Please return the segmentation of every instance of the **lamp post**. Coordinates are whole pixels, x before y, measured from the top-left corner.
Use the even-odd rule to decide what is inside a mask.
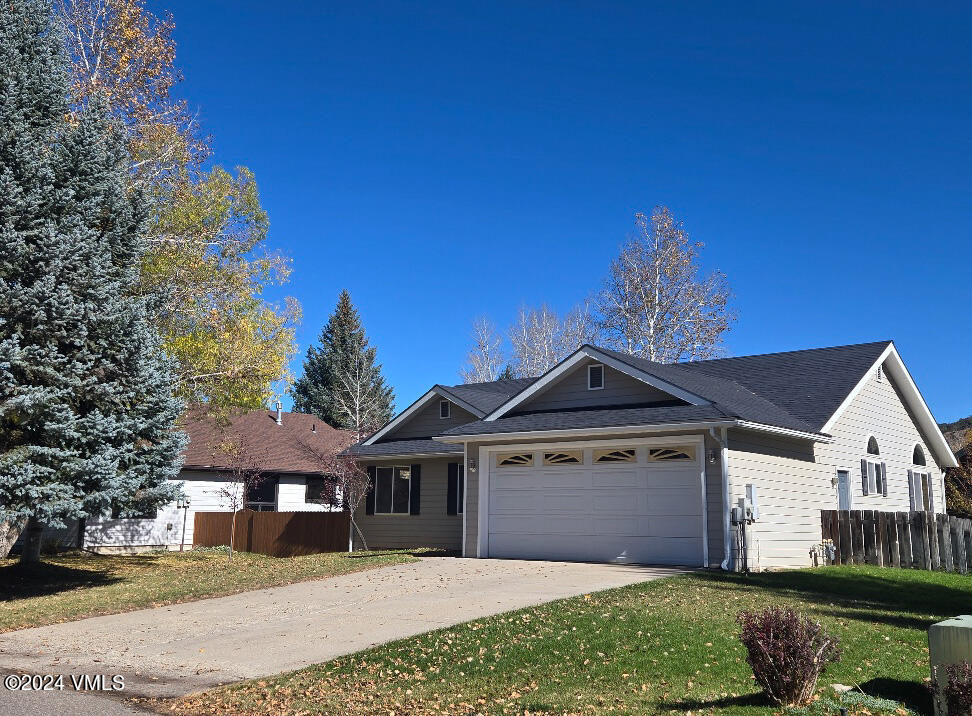
[[[183,526],[182,531],[182,535],[180,543],[180,552],[184,552],[184,545],[186,525],[188,511],[190,504],[190,499],[187,495],[179,498],[176,508],[184,510]]]

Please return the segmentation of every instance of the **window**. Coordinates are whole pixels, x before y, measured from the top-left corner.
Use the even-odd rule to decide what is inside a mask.
[[[867,446],[867,454],[870,455],[879,456],[880,454],[878,444],[874,436],[871,436],[868,441]]]
[[[583,452],[579,450],[574,451],[546,452],[543,459],[544,465],[579,464],[583,464]]]
[[[607,449],[595,450],[593,456],[595,463],[632,463],[636,461],[636,451],[633,449]]]
[[[244,507],[254,511],[276,511],[276,490],[277,482],[276,478],[266,478],[259,481],[255,484],[250,485],[247,491]]]
[[[599,364],[588,365],[588,390],[598,390],[604,388],[604,366]]]
[[[497,455],[497,466],[532,466],[534,461],[533,453],[502,453]]]
[[[885,463],[867,459],[861,459],[861,466],[862,492],[863,496],[887,496],[887,484],[886,467]]]
[[[463,514],[464,494],[464,465],[460,463],[449,463],[448,467],[447,502],[447,514],[452,515]]]
[[[919,511],[934,512],[934,505],[933,484],[931,474],[927,472],[908,470],[909,491],[912,511]]]
[[[694,450],[690,447],[675,447],[673,448],[650,448],[648,451],[648,461],[671,461],[694,460]]]
[[[924,453],[920,445],[916,445],[913,452],[913,464],[919,466],[926,466],[926,462],[925,458]]]
[[[409,467],[376,467],[375,496],[375,514],[408,514],[410,505],[411,471]]]
[[[333,482],[323,477],[307,477],[305,489],[305,503],[311,504],[332,505],[337,504],[336,493],[335,487]]]
[[[450,401],[446,400],[441,400],[439,404],[439,415],[440,419],[446,419],[451,417],[451,405]]]

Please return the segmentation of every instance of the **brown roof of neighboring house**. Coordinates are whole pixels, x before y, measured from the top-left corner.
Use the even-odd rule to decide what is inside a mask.
[[[230,441],[237,441],[253,453],[254,466],[268,472],[294,472],[299,473],[322,472],[322,465],[317,455],[338,453],[352,442],[351,433],[331,427],[316,416],[302,413],[282,412],[280,426],[276,421],[276,411],[261,409],[237,416],[225,427],[198,412],[190,414],[183,429],[191,439],[185,453],[184,469],[230,470],[230,457],[219,447]]]

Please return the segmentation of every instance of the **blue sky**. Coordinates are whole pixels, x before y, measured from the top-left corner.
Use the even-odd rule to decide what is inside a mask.
[[[214,141],[216,162],[253,169],[272,223],[270,244],[294,259],[293,279],[283,294],[297,296],[304,308],[296,373],[308,344],[316,339],[343,286],[350,290],[402,408],[436,382],[458,382],[473,317],[486,314],[505,327],[523,302],[565,310],[597,289],[637,211],[667,204],[705,246],[703,264],[727,273],[740,317],[725,345],[730,356],[893,338],[938,419],[951,420],[971,414],[968,247],[972,212],[972,6],[937,4],[934,9],[884,3],[453,3],[292,3],[150,0],[150,9],[174,13],[179,64],[186,78],[180,87]]]

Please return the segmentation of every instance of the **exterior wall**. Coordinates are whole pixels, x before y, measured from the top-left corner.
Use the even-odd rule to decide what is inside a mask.
[[[473,414],[453,403],[451,407],[451,418],[439,418],[439,405],[440,399],[435,398],[429,404],[415,413],[398,427],[384,436],[379,442],[412,438],[427,438],[440,435],[445,431],[468,423],[478,419]]]
[[[745,496],[746,484],[756,486],[759,517],[755,523],[746,526],[750,569],[811,566],[810,549],[821,542],[820,510],[836,507],[836,490],[831,484],[832,470],[817,462],[813,443],[748,431],[729,430],[730,507],[740,505]]]
[[[834,476],[837,469],[850,471],[853,509],[872,509],[886,511],[908,511],[910,507],[907,473],[912,467],[912,458],[915,444],[921,445],[928,467],[919,469],[931,473],[935,512],[945,512],[945,500],[942,471],[904,404],[896,387],[886,373],[880,381],[873,373],[867,383],[830,432],[836,437],[833,443],[818,446],[818,462],[828,466],[830,476]],[[860,464],[861,459],[866,457],[866,443],[871,434],[876,438],[880,451],[879,460],[886,463],[888,480],[888,497],[863,495]],[[830,509],[836,509],[837,497],[834,489]]]
[[[581,407],[611,405],[617,406],[675,400],[673,396],[612,368],[604,366],[604,388],[599,390],[589,390],[587,386],[587,366],[597,361],[589,360],[580,364],[571,372],[549,388],[519,405],[514,412],[569,409]]]
[[[150,549],[178,549],[181,542],[187,550],[192,548],[195,512],[230,512],[231,502],[223,492],[234,487],[228,477],[218,472],[183,470],[178,481],[183,484],[183,493],[190,498],[190,507],[187,511],[178,508],[176,501],[160,506],[155,519],[91,517],[86,520],[84,542],[86,548],[96,551],[136,551]],[[277,511],[320,511],[328,509],[320,505],[305,502],[305,477],[300,475],[279,475],[277,490]],[[183,543],[183,520],[185,516],[185,535]]]
[[[717,565],[723,560],[722,545],[722,487],[721,466],[718,460],[714,463],[708,463],[708,450],[713,449],[718,450],[718,444],[706,435],[705,444],[706,454],[705,459],[708,549],[709,565]],[[465,525],[464,530],[465,539],[463,556],[476,558],[479,532],[479,477],[481,470],[479,464],[479,448],[488,445],[502,445],[502,441],[466,443]],[[683,432],[654,433],[639,435],[626,434],[614,436],[618,440],[677,435],[697,435],[703,431]],[[569,442],[565,437],[534,441],[538,446],[546,442]],[[612,436],[598,435],[590,439],[611,441]],[[522,439],[510,439],[509,443],[523,443],[532,442]],[[473,459],[477,464],[476,472],[470,471],[469,467]]]
[[[760,518],[749,527],[750,567],[757,563],[760,568],[798,567],[811,565],[810,550],[820,542],[820,509],[837,509],[836,471],[849,471],[852,491],[852,508],[888,511],[908,511],[910,507],[907,473],[911,465],[914,445],[921,444],[932,479],[936,513],[945,511],[942,474],[891,380],[886,373],[880,381],[874,373],[830,431],[835,441],[816,445],[749,432],[730,431],[730,456],[729,460],[731,504],[735,505],[745,494],[745,484],[756,485]],[[881,453],[879,459],[887,465],[888,496],[863,495],[860,462],[865,457],[867,440],[872,434],[877,439]]]
[[[355,514],[355,520],[363,533],[370,549],[429,547],[459,551],[461,546],[462,515],[447,515],[448,463],[462,461],[462,456],[457,454],[453,457],[429,459],[412,459],[406,458],[369,461],[370,465],[398,466],[421,465],[421,483],[420,514],[370,515],[365,514],[365,504],[361,504]]]

